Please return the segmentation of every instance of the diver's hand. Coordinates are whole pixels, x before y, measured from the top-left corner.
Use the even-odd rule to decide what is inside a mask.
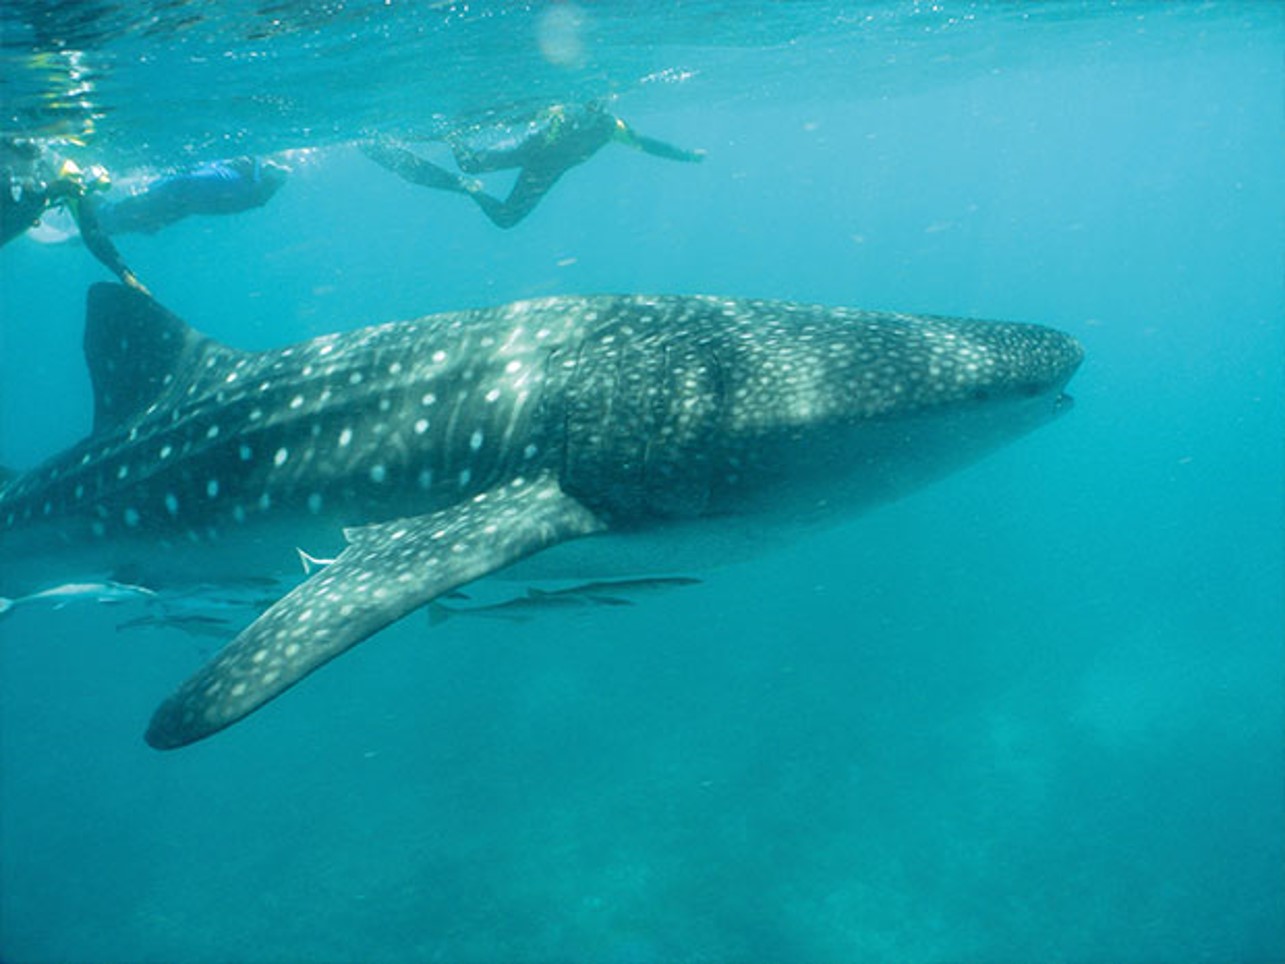
[[[149,289],[145,287],[131,271],[126,270],[121,273],[121,279],[124,284],[140,293],[149,297],[153,297]]]

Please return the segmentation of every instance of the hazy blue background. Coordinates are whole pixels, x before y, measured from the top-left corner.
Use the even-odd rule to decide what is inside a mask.
[[[878,31],[821,4],[763,6],[806,38],[774,46],[742,3],[721,8],[746,31],[702,47],[699,24],[663,57],[692,78],[623,88],[614,108],[642,132],[710,152],[703,166],[676,165],[612,147],[568,175],[525,224],[499,232],[465,199],[407,186],[342,145],[307,158],[267,208],[234,218],[189,220],[153,237],[121,237],[121,251],[162,301],[202,330],[241,347],[264,347],[359,325],[549,292],[703,292],[1040,321],[1075,333],[1087,347],[1073,414],[966,472],[838,530],[633,608],[549,616],[525,625],[411,616],[243,724],[191,749],[160,755],[140,739],[153,705],[198,664],[207,648],[180,634],[114,631],[130,609],[17,611],[0,625],[0,956],[5,962],[688,961],[1260,961],[1285,959],[1282,595],[1282,363],[1285,344],[1284,25],[1277,5],[1046,5],[1035,27],[1006,8],[945,4],[962,26],[926,31],[920,7],[876,6]],[[82,248],[21,240],[0,252],[0,462],[27,467],[88,430],[91,396],[79,351],[85,287],[105,274]],[[612,22],[588,34],[595,63],[631,56],[608,42],[628,8],[611,5]],[[685,10],[719,14],[709,5],[643,7],[637,31],[662,31]],[[328,82],[349,96],[378,55],[358,51]],[[495,40],[520,45],[524,36],[497,22]],[[405,116],[435,107],[408,96]]]

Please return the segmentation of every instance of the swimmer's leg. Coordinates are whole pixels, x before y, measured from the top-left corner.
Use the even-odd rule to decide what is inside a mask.
[[[522,166],[524,142],[507,143],[489,150],[474,150],[461,140],[453,139],[449,141],[456,162],[461,171],[468,174],[481,174],[513,169]]]
[[[519,174],[509,195],[503,202],[481,191],[471,191],[470,195],[479,207],[496,226],[505,229],[513,227],[528,216],[561,176],[561,170],[555,173],[542,171],[535,172],[525,167]]]
[[[361,145],[362,152],[377,163],[411,183],[426,187],[457,193],[468,193],[474,182],[467,182],[458,175],[419,157],[408,150],[382,142],[372,141]]]

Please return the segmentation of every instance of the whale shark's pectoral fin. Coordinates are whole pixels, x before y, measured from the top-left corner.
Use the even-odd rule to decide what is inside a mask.
[[[585,507],[562,491],[555,479],[516,480],[444,510],[427,515],[346,530],[349,545],[334,561],[282,598],[157,708],[146,734],[147,743],[158,749],[177,748],[208,736],[244,717],[325,663],[411,611],[458,587],[557,543],[604,530],[604,524]]]

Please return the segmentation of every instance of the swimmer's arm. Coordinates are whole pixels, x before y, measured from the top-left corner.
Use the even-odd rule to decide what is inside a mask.
[[[87,197],[68,201],[68,206],[76,221],[83,242],[93,255],[127,285],[145,294],[150,294],[125,263],[119,252],[102,227],[96,212],[96,203]]]
[[[705,155],[704,150],[687,150],[665,142],[638,134],[622,120],[617,119],[614,139],[619,143],[658,157],[676,161],[693,163],[702,161]]]

